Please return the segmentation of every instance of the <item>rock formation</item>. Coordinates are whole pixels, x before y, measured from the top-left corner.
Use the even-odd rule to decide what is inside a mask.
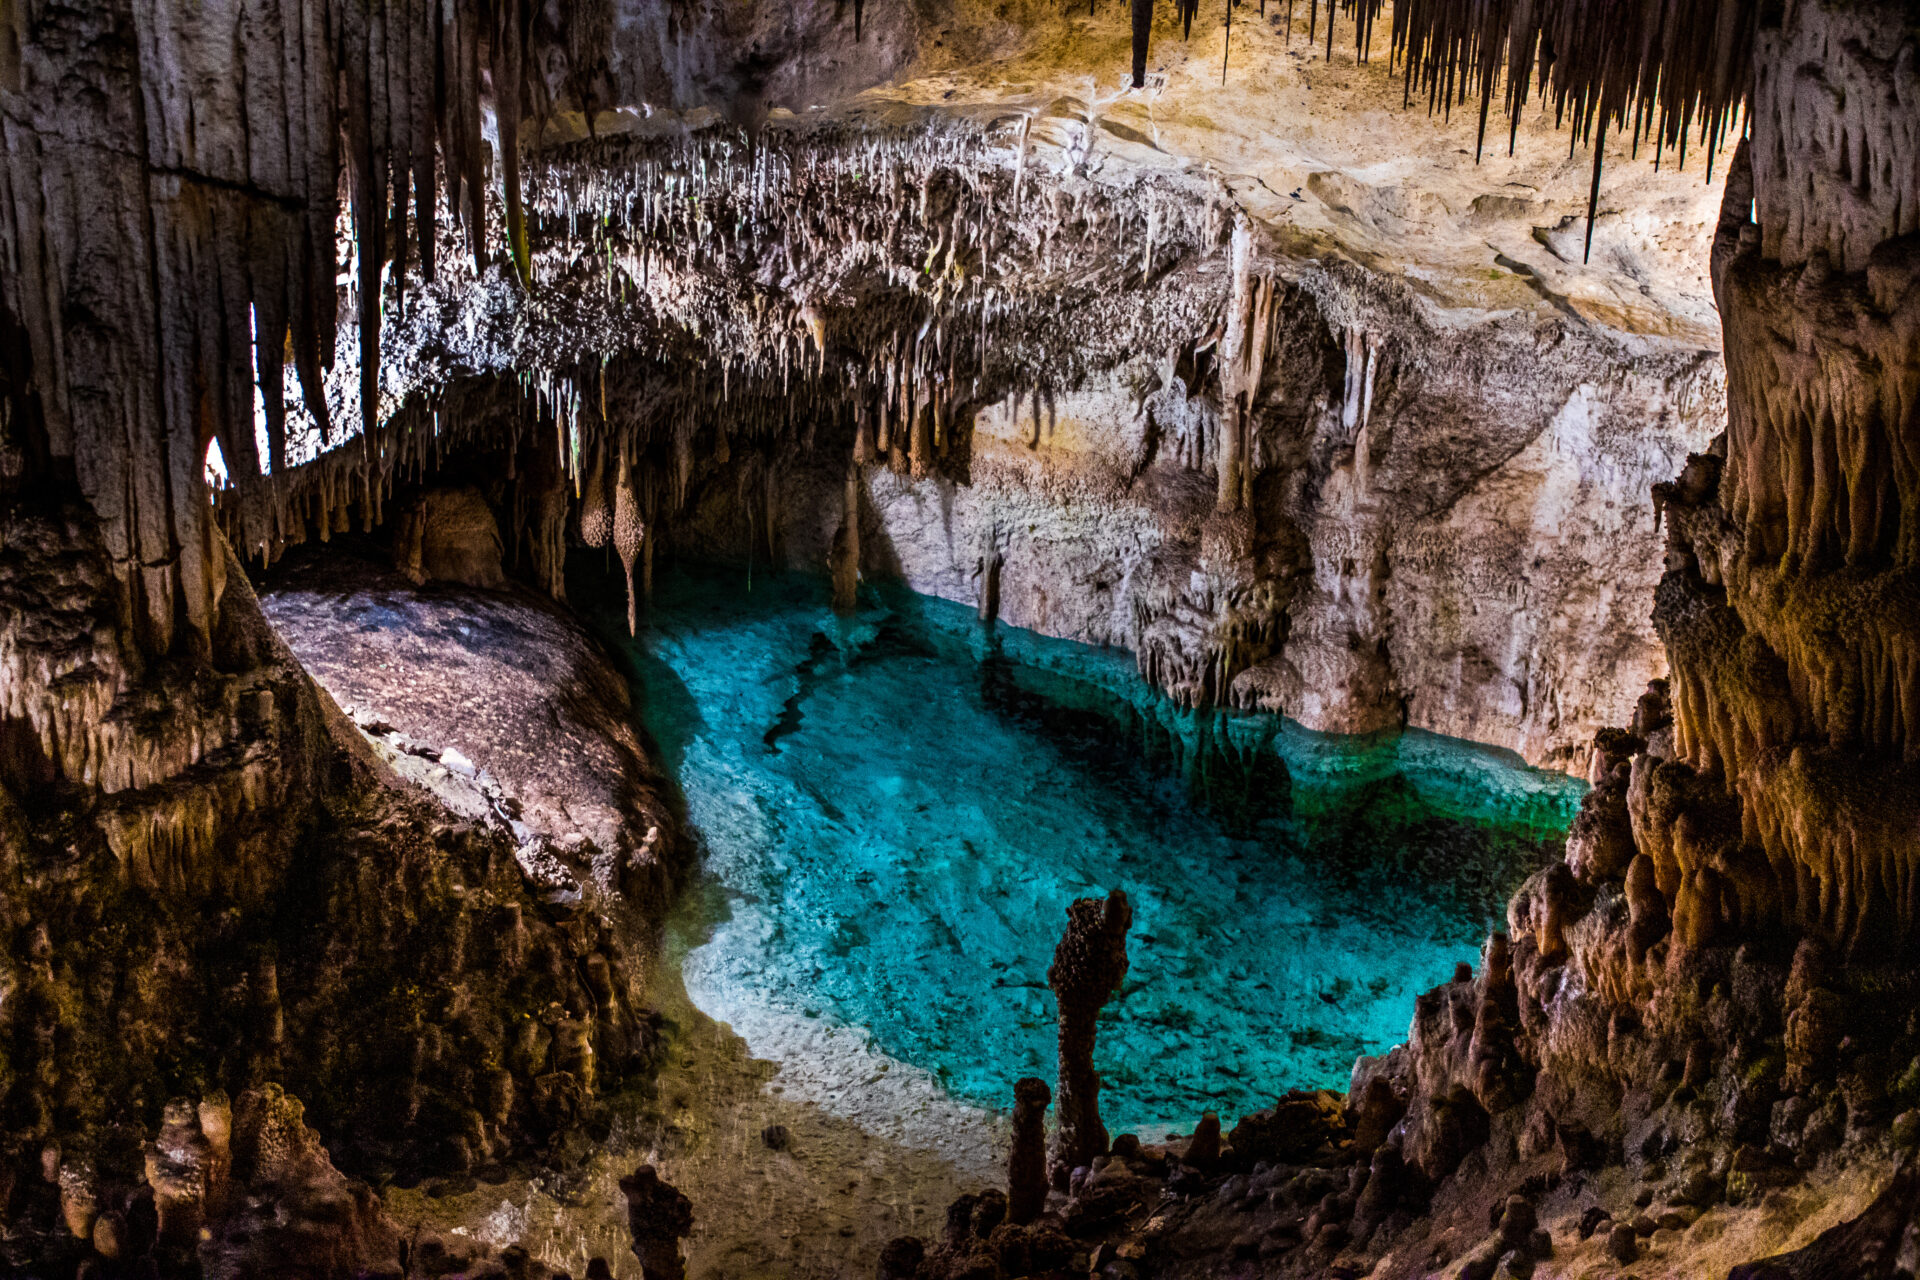
[[[1016,1082],[1011,1141],[1008,1158],[1008,1221],[1020,1227],[1032,1222],[1044,1210],[1048,1189],[1045,1114],[1053,1094],[1043,1080],[1027,1077]]]
[[[1062,1215],[1099,1258],[1126,1259],[1127,1273],[1181,1274],[1184,1258],[1259,1258],[1262,1274],[1525,1275],[1546,1267],[1724,1272],[1739,1256],[1695,1223],[1744,1225],[1759,1240],[1787,1237],[1775,1217],[1789,1187],[1884,1158],[1886,1139],[1911,1147],[1920,1079],[1915,994],[1899,960],[1913,945],[1907,857],[1920,804],[1911,789],[1908,726],[1912,719],[1901,630],[1913,503],[1905,487],[1918,342],[1906,322],[1914,274],[1900,123],[1912,34],[1893,13],[1797,5],[1749,32],[1732,18],[1714,33],[1732,75],[1751,56],[1752,136],[1728,160],[1724,211],[1712,254],[1728,367],[1728,432],[1653,493],[1669,531],[1666,570],[1653,601],[1671,682],[1653,685],[1631,720],[1595,736],[1587,760],[1593,786],[1567,857],[1522,885],[1478,969],[1421,998],[1408,1043],[1356,1067],[1344,1114],[1316,1128],[1325,1138],[1286,1149],[1273,1146],[1271,1117],[1248,1117],[1230,1136],[1226,1170],[1210,1179],[1172,1168],[1170,1150],[1124,1143]],[[1858,1217],[1736,1275],[1897,1274],[1910,1246],[1911,1178],[1904,1171]],[[1619,122],[1585,45],[1557,48],[1553,76],[1575,85],[1590,73],[1595,97],[1574,98],[1589,123]],[[1458,32],[1420,26],[1415,68],[1456,65]],[[1720,113],[1741,90],[1736,80],[1696,81],[1703,111]],[[1645,107],[1690,82],[1665,74],[1626,82]],[[1133,1182],[1117,1214],[1093,1194],[1123,1161]],[[1663,146],[1683,141],[1666,118],[1655,132]]]
[[[1058,1127],[1048,1159],[1048,1176],[1055,1189],[1066,1189],[1073,1174],[1107,1151],[1110,1142],[1099,1115],[1099,1074],[1092,1063],[1099,1012],[1120,989],[1127,971],[1126,935],[1132,924],[1132,908],[1124,891],[1115,888],[1106,899],[1078,899],[1068,907],[1068,923],[1047,975],[1058,1005]]]
[[[640,1261],[644,1280],[684,1280],[686,1273],[679,1242],[692,1231],[693,1209],[686,1196],[661,1180],[657,1171],[652,1165],[642,1165],[620,1182],[620,1189],[626,1200],[634,1253]]]
[[[47,1148],[84,1154],[95,1200],[142,1181],[152,1186],[162,1240],[190,1245],[218,1161],[219,1114],[166,1103],[165,1081],[198,1078],[241,1090],[285,1082],[309,1101],[335,1146],[361,1165],[457,1171],[573,1141],[592,1110],[596,1074],[617,1077],[644,1065],[651,1050],[645,1011],[597,995],[584,979],[614,946],[606,923],[543,904],[516,861],[511,840],[392,789],[360,736],[270,630],[238,565],[228,562],[204,668],[142,662],[112,625],[114,580],[94,523],[74,506],[10,507],[0,565],[6,609],[7,774],[0,802],[0,921],[25,946],[0,960],[6,1000],[0,1014],[7,1160],[20,1164]],[[143,1156],[124,1136],[165,1113],[158,1144]],[[24,1242],[52,1225],[30,1212],[10,1224]],[[86,1215],[82,1195],[63,1208],[69,1230]]]
[[[479,493],[471,488],[432,490],[422,494],[397,517],[395,531],[395,568],[417,586],[431,580],[448,581],[481,588],[499,588],[507,582],[501,569],[502,545],[495,517]]]

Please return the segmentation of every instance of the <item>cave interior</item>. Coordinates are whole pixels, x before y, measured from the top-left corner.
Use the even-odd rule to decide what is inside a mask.
[[[1128,0],[12,0],[0,20],[0,1274],[56,1279],[784,1277],[1913,1280],[1920,1256],[1920,16],[1887,0]]]

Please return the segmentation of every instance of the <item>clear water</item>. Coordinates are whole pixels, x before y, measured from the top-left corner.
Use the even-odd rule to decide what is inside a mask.
[[[632,659],[647,726],[684,794],[716,903],[685,961],[689,990],[711,1015],[751,1028],[757,1013],[854,1033],[879,1054],[926,1070],[957,1098],[1003,1109],[1019,1076],[1053,1077],[1053,1002],[1045,977],[1070,899],[1124,887],[1136,905],[1129,980],[1107,1012],[1097,1051],[1108,1127],[1159,1136],[1214,1109],[1229,1123],[1292,1086],[1344,1087],[1354,1058],[1404,1040],[1415,997],[1470,960],[1513,886],[1558,846],[1584,786],[1563,776],[1526,769],[1513,755],[1415,732],[1367,741],[1315,735],[1274,717],[1183,712],[1145,688],[1126,657],[1003,627],[984,632],[965,608],[901,591],[873,591],[857,619],[835,618],[822,580],[729,572],[663,574],[649,622],[636,642],[614,632]]]

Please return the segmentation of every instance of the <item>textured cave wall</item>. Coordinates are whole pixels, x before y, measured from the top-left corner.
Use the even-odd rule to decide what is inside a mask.
[[[836,101],[890,78],[915,56],[921,36],[921,6],[909,3],[867,4],[862,0],[807,0],[798,4],[683,2],[674,0],[627,0],[614,6],[608,63],[618,103],[676,110],[707,108],[756,128],[772,106],[801,110],[814,103]]]
[[[1855,179],[1844,199],[1821,186],[1844,166],[1833,139],[1901,136],[1913,123],[1902,90],[1917,44],[1892,7],[1798,5],[1759,35],[1752,137],[1734,155],[1712,262],[1725,336],[1728,431],[1653,493],[1669,531],[1653,616],[1672,668],[1670,690],[1653,690],[1627,723],[1595,737],[1588,776],[1596,783],[1571,831],[1566,863],[1536,875],[1509,904],[1509,936],[1528,1131],[1597,1136],[1621,1143],[1619,1159],[1722,1180],[1729,1200],[1819,1166],[1837,1149],[1873,1159],[1893,1117],[1920,1102],[1911,960],[1919,905],[1913,859],[1920,814],[1911,730],[1914,720],[1915,369],[1920,366],[1920,259],[1896,222],[1863,222],[1873,186]],[[1485,1076],[1486,1036],[1450,1031],[1424,1008],[1404,1060],[1385,1069],[1466,1087],[1500,1126],[1504,1070]],[[1766,1144],[1762,1159],[1722,1161],[1711,1149],[1722,1143]],[[1821,66],[1803,59],[1824,41],[1845,53]],[[1781,190],[1783,156],[1795,165],[1791,191]]]
[[[1727,334],[1729,425],[1723,456],[1701,460],[1659,494],[1672,510],[1672,570],[1662,585],[1655,617],[1675,663],[1676,769],[1738,798],[1739,829],[1682,830],[1656,854],[1662,889],[1705,918],[1707,930],[1778,923],[1854,954],[1907,948],[1920,922],[1911,851],[1920,828],[1920,785],[1912,766],[1920,703],[1914,642],[1920,477],[1915,404],[1920,385],[1920,260],[1912,243],[1911,82],[1916,40],[1903,19],[1886,7],[1794,5],[1763,42],[1752,140],[1737,161],[1714,253],[1714,280]]]
[[[430,480],[447,453],[544,439],[558,470],[522,475],[507,461],[498,511],[513,546],[543,546],[604,496],[625,448],[648,536],[640,559],[678,553],[825,570],[845,508],[846,466],[858,457],[863,569],[969,604],[993,583],[999,618],[1056,635],[1133,650],[1147,678],[1185,702],[1269,707],[1323,730],[1362,732],[1406,723],[1514,747],[1533,760],[1577,767],[1594,729],[1623,717],[1663,663],[1642,604],[1657,575],[1657,537],[1645,490],[1717,431],[1722,407],[1718,361],[1685,340],[1629,335],[1556,314],[1453,307],[1352,264],[1297,258],[1256,234],[1236,276],[1230,205],[1210,180],[1123,171],[1098,180],[1032,154],[1016,115],[974,120],[921,112],[905,119],[770,123],[753,150],[725,131],[646,130],[551,148],[527,173],[534,293],[450,259],[386,325],[379,446],[370,458],[353,443],[288,471],[254,541],[237,517],[246,495],[222,500],[230,535],[254,553],[383,517],[393,483]],[[1224,429],[1222,358],[1239,283],[1262,300],[1243,350],[1262,352],[1246,424]],[[359,380],[344,366],[328,382],[332,417],[357,419]],[[1223,469],[1243,468],[1246,502],[1216,518]],[[314,459],[322,446],[311,428],[295,426],[289,457]],[[551,554],[529,576],[553,586]]]
[[[282,1084],[305,1099],[333,1145],[358,1168],[467,1168],[517,1152],[560,1149],[587,1119],[598,1084],[646,1066],[655,1036],[605,903],[582,910],[542,902],[519,868],[512,843],[402,793],[266,623],[238,565],[227,559],[204,663],[147,663],[114,624],[112,571],[94,519],[79,503],[42,500],[10,505],[0,539],[0,690],[0,932],[0,1151],[9,1188],[49,1150],[104,1186],[142,1183],[139,1143],[174,1094]],[[617,887],[632,902],[665,893],[634,867]]]
[[[323,371],[376,372],[383,258],[420,259],[465,194],[468,227],[481,232],[480,61],[537,107],[552,104],[514,63],[538,51],[547,88],[571,83],[565,64],[543,57],[565,40],[521,6],[487,33],[477,6],[288,3],[255,5],[25,4],[11,8],[0,52],[0,914],[0,1207],[8,1262],[46,1236],[42,1174],[115,1198],[148,1181],[141,1145],[171,1097],[285,1084],[359,1170],[469,1167],[520,1152],[565,1156],[607,1082],[646,1067],[655,1040],[635,987],[646,970],[624,962],[622,912],[660,910],[666,869],[629,865],[583,907],[544,901],[500,831],[461,822],[398,790],[265,623],[208,502],[205,451],[217,439],[228,470],[231,527],[257,541],[278,510],[288,401],[316,436],[329,432]],[[373,361],[334,360],[338,304],[372,301],[345,335]]]
[[[1754,83],[1750,111],[1752,193],[1763,258],[1796,268],[1819,254],[1837,271],[1860,272],[1881,243],[1920,230],[1920,129],[1911,109],[1920,92],[1909,16],[1896,6],[1881,4],[1836,5],[1795,1],[1784,5],[1777,26],[1763,29],[1756,38]]]
[[[1668,545],[1652,608],[1672,676],[1591,742],[1586,771],[1594,784],[1570,833],[1566,859],[1534,875],[1516,894],[1478,969],[1421,997],[1407,1045],[1356,1065],[1346,1118],[1356,1143],[1380,1144],[1347,1183],[1351,1204],[1324,1199],[1276,1252],[1273,1274],[1325,1275],[1337,1265],[1376,1275],[1492,1274],[1513,1242],[1484,1232],[1509,1191],[1581,1225],[1578,1240],[1553,1240],[1553,1262],[1707,1275],[1714,1237],[1686,1233],[1702,1211],[1766,1226],[1779,1189],[1803,1177],[1824,1196],[1850,1171],[1908,1160],[1920,1101],[1920,1000],[1911,965],[1919,905],[1920,795],[1913,742],[1916,476],[1915,368],[1920,366],[1920,265],[1905,212],[1916,34],[1897,5],[1794,4],[1758,32],[1751,138],[1733,156],[1712,262],[1724,330],[1726,431],[1653,490]],[[1543,456],[1583,430],[1571,396],[1531,447]],[[1780,1274],[1839,1274],[1833,1252],[1785,1257]],[[1679,1213],[1675,1233],[1636,1226],[1642,1210]],[[1859,1275],[1902,1275],[1889,1247]],[[1192,1241],[1222,1229],[1194,1215]],[[1833,1238],[1884,1230],[1865,1219]]]
[[[1707,352],[1595,335],[1552,322],[1438,315],[1365,273],[1310,271],[1308,285],[1287,290],[1275,316],[1276,343],[1289,345],[1262,393],[1253,544],[1241,550],[1214,524],[1213,407],[1169,378],[1160,391],[1161,362],[1142,358],[1047,401],[1015,394],[975,413],[965,483],[941,476],[921,483],[877,469],[862,480],[862,551],[869,574],[901,577],[916,590],[971,604],[981,600],[992,563],[999,619],[1059,636],[1133,650],[1149,679],[1185,701],[1267,707],[1325,731],[1366,732],[1403,723],[1515,748],[1530,758],[1584,771],[1586,745],[1596,728],[1626,719],[1647,682],[1666,673],[1646,605],[1661,571],[1650,490],[1720,429],[1719,365]],[[837,470],[826,462],[780,472],[785,563],[823,567],[841,516]],[[741,511],[703,514],[698,550],[744,556]],[[1333,309],[1368,327],[1337,338],[1326,317]],[[1351,415],[1346,402],[1349,341],[1359,368]]]

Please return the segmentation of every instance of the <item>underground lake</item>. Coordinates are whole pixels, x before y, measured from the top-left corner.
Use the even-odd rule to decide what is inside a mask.
[[[1516,884],[1555,853],[1586,785],[1527,766],[1511,753],[1414,731],[1357,740],[1311,733],[1275,715],[1184,710],[1148,688],[1127,655],[979,622],[972,609],[888,585],[864,584],[857,616],[835,616],[822,577],[689,568],[661,572],[638,635],[629,641],[613,584],[575,564],[602,630],[629,661],[644,724],[684,799],[704,869],[669,943],[694,1004],[744,1037],[751,1051],[804,1075],[807,1057],[852,1055],[869,1084],[902,1066],[958,1101],[1004,1112],[1018,1077],[1054,1075],[1054,1003],[1046,973],[1071,900],[1122,887],[1135,903],[1128,981],[1103,1016],[1097,1056],[1107,1126],[1156,1139],[1214,1110],[1229,1124],[1292,1086],[1344,1088],[1356,1055],[1380,1052],[1404,1039],[1416,996],[1470,962]],[[814,1100],[829,1108],[867,1106],[829,1085]]]

